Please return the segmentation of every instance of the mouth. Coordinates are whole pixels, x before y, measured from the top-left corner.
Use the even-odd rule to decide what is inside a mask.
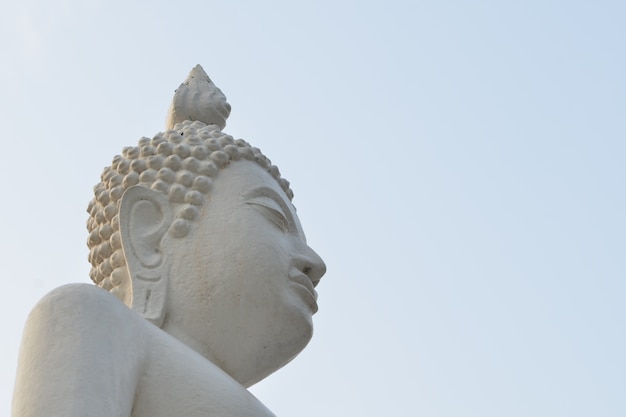
[[[318,295],[315,289],[314,290],[314,285],[310,278],[304,274],[300,273],[294,275],[290,275],[290,280],[302,291],[300,292],[306,293],[310,305],[312,309],[314,315],[318,309],[317,301]]]

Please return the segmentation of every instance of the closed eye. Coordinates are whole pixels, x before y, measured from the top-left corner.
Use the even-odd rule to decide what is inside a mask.
[[[264,198],[255,198],[246,202],[253,206],[262,213],[261,214],[278,227],[285,233],[289,232],[289,220],[279,207],[273,200]]]
[[[273,223],[280,228],[283,232],[287,233],[289,230],[289,223],[284,215],[280,212],[269,207],[261,206],[257,205],[261,210],[267,219]]]
[[[284,232],[297,234],[299,229],[292,213],[286,201],[286,197],[269,187],[259,187],[243,195],[244,202],[253,206],[265,217],[272,222]]]

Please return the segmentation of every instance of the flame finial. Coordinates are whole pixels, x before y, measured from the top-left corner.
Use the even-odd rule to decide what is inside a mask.
[[[209,125],[213,124],[219,126],[220,130],[224,128],[232,107],[227,102],[225,95],[222,92],[212,81],[200,65],[196,65],[191,71],[185,82],[176,89],[168,114],[166,124],[166,129],[173,129],[176,124],[186,120],[199,121]]]

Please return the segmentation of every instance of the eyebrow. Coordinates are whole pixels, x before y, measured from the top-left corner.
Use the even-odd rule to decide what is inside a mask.
[[[283,213],[287,219],[290,224],[290,228],[295,228],[296,224],[291,211],[285,202],[285,198],[280,196],[280,194],[273,189],[268,187],[263,186],[254,189],[244,194],[243,193],[243,198],[247,201],[260,197],[270,198],[272,200],[282,209]]]

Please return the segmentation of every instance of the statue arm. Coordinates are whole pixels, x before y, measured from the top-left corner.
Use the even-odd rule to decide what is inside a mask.
[[[109,293],[92,285],[75,284],[59,288],[44,297],[31,312],[25,327],[18,366],[13,402],[13,417],[38,417],[46,415],[71,417],[130,416],[140,367],[140,357],[136,341],[133,313]]]

